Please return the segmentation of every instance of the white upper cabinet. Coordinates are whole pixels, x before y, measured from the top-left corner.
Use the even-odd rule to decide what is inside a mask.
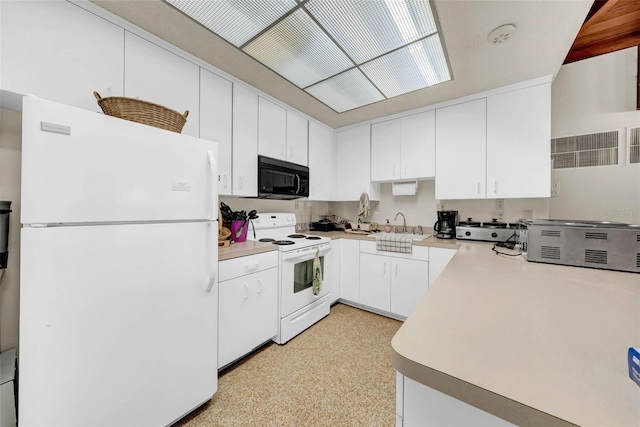
[[[0,63],[0,88],[21,94],[32,94],[41,98],[93,111],[101,111],[92,92],[97,91],[102,97],[123,96],[124,30],[113,24],[68,2],[56,1],[2,1],[0,26],[2,30],[1,45],[2,59]]]
[[[551,83],[544,83],[524,88],[507,91],[479,99],[436,110],[436,176],[435,195],[437,199],[519,198],[550,197],[550,181]]]
[[[189,112],[186,123],[182,131],[183,134],[199,137],[199,67],[193,63],[163,48],[129,32],[125,32],[125,55],[124,74],[125,78],[124,95],[159,104],[183,114],[187,109]]]
[[[206,70],[200,69],[200,138],[210,140],[218,143],[219,160],[218,164],[219,176],[219,195],[232,195],[232,189],[232,83]]]
[[[551,83],[544,84],[487,97],[487,198],[511,198],[550,197],[551,161],[550,147],[551,133]]]
[[[286,160],[293,163],[307,166],[308,164],[307,156],[308,150],[308,120],[290,110],[287,110],[286,115],[286,135]]]
[[[287,116],[287,110],[259,96],[258,133],[258,151],[260,155],[283,160],[286,160]]]
[[[436,168],[435,195],[436,199],[472,199],[485,198],[486,192],[486,97],[476,100],[454,105],[436,110]]]
[[[390,181],[411,180],[433,178],[435,174],[435,110],[407,116],[372,125],[371,160],[371,181]]]
[[[380,185],[371,183],[370,172],[371,162],[369,161],[371,152],[370,137],[370,125],[363,125],[361,126],[338,132],[336,143],[336,201],[355,201],[359,200],[362,193],[366,192],[371,200],[379,200],[380,196]]]
[[[400,139],[401,135],[400,128],[401,126],[400,119],[396,119],[374,124],[371,127],[371,181],[391,181],[400,179],[401,148]]]
[[[335,199],[336,175],[336,146],[335,133],[333,129],[313,121],[309,122],[309,165],[310,183],[309,200],[331,201]]]
[[[234,83],[233,88],[233,184],[233,194],[238,196],[257,197],[258,191],[257,163],[258,159],[258,95],[243,85]]]

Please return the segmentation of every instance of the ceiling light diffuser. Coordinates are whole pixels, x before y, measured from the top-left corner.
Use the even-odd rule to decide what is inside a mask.
[[[317,84],[306,89],[307,92],[332,108],[339,113],[376,102],[384,99],[384,97],[358,69],[352,69]]]

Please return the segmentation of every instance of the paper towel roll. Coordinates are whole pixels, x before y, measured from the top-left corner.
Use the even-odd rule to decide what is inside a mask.
[[[394,196],[405,195],[415,195],[417,191],[418,187],[418,181],[413,181],[409,182],[392,182],[392,193]]]

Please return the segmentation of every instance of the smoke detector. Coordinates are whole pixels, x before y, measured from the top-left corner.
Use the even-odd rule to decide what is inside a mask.
[[[498,27],[489,33],[487,40],[492,44],[500,44],[505,42],[509,40],[514,34],[516,30],[515,25],[511,24],[506,24]]]

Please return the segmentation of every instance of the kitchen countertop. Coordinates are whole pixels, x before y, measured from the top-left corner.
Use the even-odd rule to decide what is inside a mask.
[[[246,240],[245,242],[231,243],[229,247],[220,247],[218,250],[218,260],[221,261],[235,258],[245,256],[258,254],[260,253],[278,250],[278,246],[267,243]]]
[[[392,353],[394,368],[408,377],[518,425],[591,425],[595,426],[640,425],[640,388],[628,377],[627,352],[629,346],[640,346],[640,274],[526,262],[525,258],[500,256],[491,252],[491,243],[459,242],[460,249],[393,338]]]
[[[326,232],[309,230],[302,233],[327,237],[334,239],[341,239],[361,240],[375,242],[376,239],[367,235],[353,234],[342,231],[336,231]],[[413,241],[413,245],[420,246],[425,246],[438,247],[452,249],[458,249],[460,246],[460,241],[453,239],[441,239],[437,238],[432,235],[432,236],[424,240],[418,241]],[[431,231],[425,230],[426,234],[431,234]],[[381,234],[385,234],[382,232],[378,233],[374,233],[371,235]]]

